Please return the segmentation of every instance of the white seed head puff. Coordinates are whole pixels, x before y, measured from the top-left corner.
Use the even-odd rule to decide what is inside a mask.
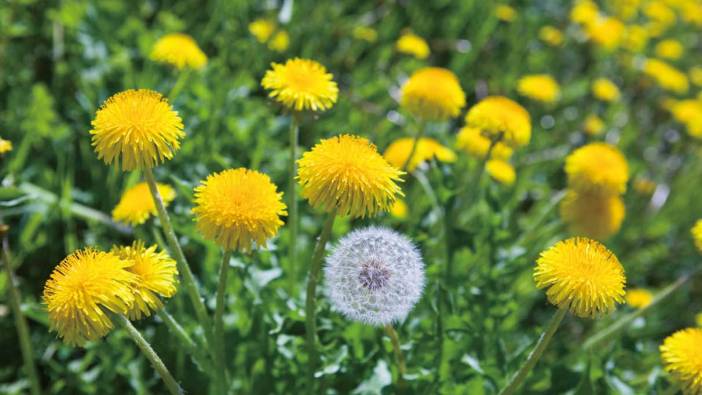
[[[388,228],[376,227],[370,227],[354,231],[342,238],[326,260],[325,271],[325,284],[324,291],[333,308],[350,319],[373,325],[380,326],[403,320],[420,299],[425,282],[424,265],[418,250],[408,238]]]

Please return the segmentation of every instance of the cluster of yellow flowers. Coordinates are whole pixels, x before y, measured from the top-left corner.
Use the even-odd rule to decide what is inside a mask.
[[[272,50],[278,52],[283,52],[288,49],[290,42],[290,38],[288,33],[286,30],[279,28],[276,22],[270,19],[259,18],[255,20],[248,25],[249,31],[259,43],[266,44]]]

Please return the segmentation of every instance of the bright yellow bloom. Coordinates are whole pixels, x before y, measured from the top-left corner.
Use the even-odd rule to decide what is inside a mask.
[[[565,160],[565,171],[567,175],[569,186],[579,192],[598,192],[608,194],[617,194],[625,192],[629,174],[627,161],[621,152],[615,147],[605,143],[597,142],[588,144],[573,151]]]
[[[553,103],[560,97],[560,87],[556,80],[551,76],[547,74],[536,74],[534,75],[528,75],[520,78],[517,84],[517,89],[520,94],[526,97],[539,101],[547,103]]]
[[[499,20],[506,22],[511,22],[515,19],[517,15],[517,11],[512,7],[505,4],[501,4],[496,6],[495,10],[495,14]]]
[[[125,191],[112,212],[112,217],[115,221],[134,226],[142,224],[152,216],[157,214],[156,208],[147,183],[142,182]],[[163,200],[164,206],[168,206],[175,198],[175,191],[168,185],[158,183],[157,188]]]
[[[255,20],[248,25],[248,29],[250,33],[254,36],[259,43],[263,43],[267,42],[272,35],[276,28],[276,24],[272,20],[261,18]]]
[[[611,195],[594,192],[580,192],[568,190],[560,206],[560,214],[563,221],[568,224],[568,227],[571,234],[579,236],[584,236],[599,240],[605,240],[619,231],[625,215],[625,206],[621,198],[617,195]]]
[[[131,287],[134,294],[134,304],[128,312],[129,319],[133,320],[150,316],[152,312],[162,309],[163,304],[160,297],[169,298],[175,295],[176,291],[178,270],[176,266],[176,262],[163,251],[157,251],[157,245],[145,247],[143,242],[137,241],[130,246],[113,246],[111,252],[122,260],[132,264],[126,269],[137,276],[137,280]]]
[[[267,239],[275,236],[283,222],[280,218],[281,215],[287,215],[286,206],[281,199],[283,194],[278,192],[276,186],[266,174],[243,168],[226,170],[209,175],[201,184],[194,189],[194,200],[195,206],[192,211],[196,218],[198,230],[209,239],[213,240],[225,249],[230,250],[250,251],[254,242],[260,246],[265,246]]]
[[[651,291],[644,289],[638,288],[640,289],[631,289],[626,292],[625,298],[628,305],[634,308],[641,309],[646,307],[652,303],[653,299],[653,295]]]
[[[354,28],[352,33],[354,38],[366,41],[370,43],[377,41],[378,34],[376,30],[368,26],[359,25]]]
[[[599,78],[594,81],[592,87],[592,91],[594,96],[598,99],[604,101],[611,102],[619,100],[620,96],[620,92],[618,87],[611,80],[604,78]]]
[[[289,60],[284,64],[272,63],[271,69],[267,71],[262,81],[262,86],[270,91],[269,96],[287,107],[296,111],[308,110],[321,111],[331,108],[337,100],[338,94],[338,86],[333,80],[333,75],[327,72],[326,68],[319,63],[312,60],[294,58]]]
[[[513,185],[516,179],[516,172],[513,166],[508,162],[503,160],[497,159],[491,159],[486,162],[486,170],[489,175],[495,180],[502,184],[509,186]]]
[[[604,130],[605,125],[602,119],[598,116],[594,114],[590,114],[585,119],[583,127],[585,132],[589,135],[593,136],[600,135]]]
[[[398,52],[411,55],[418,59],[426,59],[430,53],[430,49],[428,43],[421,37],[411,32],[407,32],[402,34],[396,43],[396,48]]]
[[[153,167],[166,160],[171,159],[180,146],[180,141],[185,135],[181,118],[162,95],[153,91],[140,89],[120,92],[107,99],[97,112],[92,124],[92,144],[100,159],[109,164],[121,162],[123,171]]]
[[[702,219],[698,220],[697,220],[691,231],[693,238],[694,243],[698,250],[702,253]]]
[[[407,171],[412,173],[421,163],[435,158],[442,162],[453,162],[457,159],[455,153],[450,149],[440,144],[437,140],[430,138],[422,138],[417,142],[417,146],[410,162],[407,166]],[[383,155],[386,160],[392,165],[400,169],[407,160],[414,144],[414,138],[407,137],[398,139],[392,142],[386,149]]]
[[[490,149],[491,141],[489,138],[484,136],[479,128],[466,126],[460,129],[457,136],[456,145],[458,148],[479,159],[484,159]],[[505,160],[510,158],[513,153],[513,149],[502,142],[496,142],[490,155],[491,158]]]
[[[13,148],[13,146],[11,141],[0,138],[0,155],[10,152]]]
[[[508,145],[512,147],[517,147],[526,145],[529,143],[531,135],[531,122],[529,113],[518,103],[508,98],[501,96],[488,96],[471,108],[466,116],[466,122],[468,126],[479,128],[484,135],[489,138],[498,141],[503,141]]]
[[[626,27],[626,32],[623,37],[622,42],[622,47],[630,51],[635,53],[639,53],[643,51],[648,43],[649,37],[648,31],[645,27],[638,25],[630,25]]]
[[[702,327],[702,312],[697,314],[696,313],[695,319],[695,323],[698,325],[696,326]]]
[[[679,41],[671,39],[667,39],[660,42],[656,45],[655,50],[656,56],[662,58],[674,60],[678,59],[682,56],[684,49],[682,45]]]
[[[601,16],[585,26],[586,33],[593,42],[608,50],[612,50],[619,46],[626,32],[625,26],[622,22],[615,18]]]
[[[676,22],[676,16],[674,10],[672,9],[662,1],[649,1],[643,9],[644,14],[648,17],[650,21],[648,25],[649,34],[654,37],[660,36],[662,34]]]
[[[430,121],[443,121],[457,116],[466,103],[465,95],[455,74],[449,70],[435,67],[427,67],[414,72],[402,87],[400,105],[416,117]]]
[[[289,35],[287,31],[281,30],[281,31],[276,32],[268,44],[268,47],[272,50],[278,52],[283,52],[288,49],[290,40]]]
[[[557,243],[540,254],[534,273],[534,280],[538,288],[548,288],[546,294],[549,301],[560,308],[565,308],[577,316],[585,318],[594,317],[614,310],[617,303],[623,303],[624,289],[626,280],[623,268],[615,255],[599,242],[581,237],[575,237]]]
[[[403,220],[407,218],[408,213],[408,209],[407,205],[403,199],[397,199],[393,204],[390,209],[390,215],[397,219]]]
[[[582,1],[577,1],[571,10],[570,19],[574,22],[582,24],[587,24],[592,22],[598,17],[599,11],[598,7],[595,2],[588,0],[584,0]]]
[[[702,26],[702,3],[698,2],[691,1],[687,1],[681,5],[682,8],[680,12],[680,15],[684,22],[690,23],[699,28]]]
[[[685,125],[688,133],[693,137],[698,138],[702,138],[702,98],[700,99],[671,100],[666,106],[671,112],[676,120]]]
[[[688,93],[689,85],[687,75],[678,70],[672,66],[658,59],[647,59],[644,65],[644,73],[655,80],[658,85],[665,90],[680,94]]]
[[[163,63],[169,64],[179,69],[189,68],[197,70],[204,68],[207,63],[207,57],[204,52],[200,49],[196,42],[191,36],[180,33],[172,33],[161,37],[155,44],[150,55],[152,60]]]
[[[690,81],[694,84],[700,87],[702,87],[702,67],[698,66],[694,66],[688,71]]]
[[[683,387],[683,393],[686,395],[697,395],[702,394],[702,328],[687,328],[676,332],[665,339],[663,343],[660,347],[661,356],[664,363],[664,368],[673,378],[677,382]]]
[[[633,190],[642,195],[651,195],[655,190],[657,186],[655,182],[649,179],[645,178],[637,178],[633,184]]]
[[[539,38],[546,43],[552,46],[558,46],[562,45],[564,41],[564,37],[562,32],[554,26],[547,25],[540,28],[539,33]]]
[[[304,153],[298,163],[299,167],[297,179],[302,187],[302,196],[309,200],[312,206],[328,212],[336,210],[336,214],[357,217],[372,216],[381,211],[388,211],[398,196],[403,196],[401,189],[397,184],[401,179],[403,172],[391,165],[377,152],[376,147],[365,138],[351,135],[342,135],[322,140],[309,151]]]
[[[87,341],[99,339],[108,333],[113,327],[108,311],[118,314],[128,314],[134,303],[134,296],[131,288],[137,280],[137,276],[126,270],[132,263],[122,260],[114,254],[98,251],[90,248],[74,252],[65,258],[54,270],[44,286],[43,300],[47,308],[51,328],[69,345],[82,345]]]

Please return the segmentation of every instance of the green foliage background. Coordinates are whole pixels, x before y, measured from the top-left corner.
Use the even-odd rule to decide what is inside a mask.
[[[629,66],[633,59],[599,50],[569,34],[562,48],[548,47],[538,40],[538,28],[549,23],[573,33],[567,17],[571,3],[553,0],[513,3],[519,14],[512,24],[496,20],[493,2],[475,0],[315,2],[177,1],[60,1],[2,0],[0,7],[0,135],[14,143],[14,151],[2,158],[1,214],[11,227],[10,240],[43,386],[51,394],[165,393],[161,381],[120,329],[82,349],[65,347],[48,328],[40,297],[44,283],[54,266],[71,251],[91,244],[103,248],[141,238],[153,243],[151,224],[132,230],[110,224],[109,214],[125,188],[139,180],[139,174],[122,173],[99,162],[90,145],[90,122],[103,99],[126,88],[149,88],[168,93],[178,77],[176,70],[150,62],[147,55],[156,39],[169,31],[192,34],[209,58],[206,69],[192,73],[174,105],[185,121],[187,136],[175,158],[156,170],[157,178],[174,186],[179,196],[169,209],[189,261],[212,307],[220,251],[197,233],[191,217],[192,188],[209,173],[240,165],[266,172],[283,191],[287,184],[287,130],[290,118],[267,98],[259,83],[270,63],[297,55],[324,63],[340,86],[339,102],[328,112],[303,118],[300,144],[308,149],[320,139],[347,131],[369,137],[382,151],[393,139],[413,134],[413,125],[401,114],[395,98],[405,76],[425,64],[446,67],[457,73],[471,105],[488,92],[517,98],[516,80],[525,73],[550,72],[563,85],[562,100],[550,106],[519,99],[529,109],[535,126],[531,144],[516,154],[517,183],[510,189],[486,179],[469,187],[466,201],[448,229],[449,250],[453,255],[452,275],[446,277],[445,223],[419,179],[424,178],[443,207],[479,164],[462,153],[456,165],[433,163],[403,183],[411,213],[405,221],[385,215],[373,219],[336,221],[333,240],[364,224],[385,224],[408,234],[420,246],[427,266],[429,284],[419,305],[398,328],[409,370],[409,393],[494,394],[522,361],[555,310],[532,284],[532,264],[540,251],[568,235],[558,216],[557,202],[565,183],[563,160],[567,153],[587,140],[580,127],[586,114],[597,110],[608,124],[606,140],[617,144],[627,157],[633,177],[647,177],[658,183],[657,197],[669,192],[661,205],[630,189],[625,196],[627,216],[620,233],[605,243],[625,265],[629,286],[659,289],[700,265],[688,229],[702,213],[700,148],[659,104],[666,95]],[[227,295],[226,336],[235,393],[304,393],[304,279],[313,243],[323,218],[302,200],[301,267],[288,265],[286,228],[267,250],[236,257]],[[694,325],[694,314],[702,309],[700,279],[693,279],[615,338],[585,353],[581,346],[587,337],[633,310],[623,305],[612,316],[590,321],[569,316],[523,390],[529,394],[653,394],[669,387],[656,350],[663,337],[680,328]],[[390,376],[397,374],[389,340],[378,329],[346,321],[320,297],[319,327],[323,364],[319,378],[328,393],[395,393]],[[189,394],[207,394],[208,378],[190,361],[157,318],[136,322]],[[0,393],[21,394],[27,391],[11,312],[0,308]],[[247,25],[257,17],[284,18],[289,5],[291,20],[283,25],[292,41],[285,53],[274,53],[251,37]],[[393,43],[407,27],[429,41],[433,54],[424,61],[397,53]],[[688,54],[677,63],[683,71],[700,62],[700,32],[680,23],[668,34],[686,43]],[[590,97],[590,82],[601,75],[613,79],[624,90],[621,102],[605,106]],[[432,126],[428,134],[452,148],[461,119]],[[191,330],[196,324],[182,291],[166,307]],[[352,31],[357,25],[369,25],[379,32],[375,44],[353,38]],[[437,332],[438,300],[447,299],[444,330]],[[440,354],[440,337],[447,343]],[[0,290],[8,280],[0,276]]]

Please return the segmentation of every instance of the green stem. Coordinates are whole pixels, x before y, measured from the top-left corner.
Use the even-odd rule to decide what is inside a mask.
[[[185,69],[178,72],[178,77],[174,85],[171,90],[167,96],[171,103],[174,102],[180,92],[185,85],[188,79],[190,73],[189,69]]]
[[[229,379],[227,371],[225,350],[223,317],[225,308],[225,297],[229,265],[229,261],[232,253],[231,250],[224,250],[219,275],[219,281],[217,290],[216,299],[214,338],[217,350],[217,364],[218,370],[217,379],[221,393],[226,393]]]
[[[416,134],[413,140],[412,146],[409,154],[407,158],[403,164],[401,168],[402,171],[406,171],[416,151],[420,140],[423,136],[425,132],[426,128],[426,122],[422,121],[419,124],[419,129]]]
[[[288,216],[290,237],[289,244],[289,265],[294,274],[298,274],[297,267],[297,244],[299,223],[298,216],[298,206],[296,192],[296,172],[297,149],[299,138],[299,123],[297,118],[297,114],[292,114],[289,135],[290,156],[289,163],[289,183],[288,198],[289,218]]]
[[[127,318],[121,315],[117,315],[116,318],[117,322],[126,330],[132,339],[140,349],[144,355],[150,362],[162,379],[169,391],[173,395],[182,395],[185,393],[171,374],[160,358],[149,344]]]
[[[568,310],[564,308],[560,308],[555,314],[544,332],[539,339],[535,347],[529,355],[524,363],[511,379],[506,387],[500,391],[499,395],[510,395],[514,394],[526,378],[541,357],[566,314]]]
[[[144,171],[145,178],[150,190],[157,209],[161,224],[171,251],[175,258],[180,272],[183,278],[183,284],[191,300],[197,317],[204,332],[208,347],[211,353],[213,353],[213,334],[210,319],[207,313],[205,305],[200,295],[196,282],[181,248],[160,194],[151,168],[146,167]]]
[[[316,370],[318,361],[317,348],[316,321],[316,289],[322,267],[322,263],[324,256],[326,243],[330,238],[334,221],[336,216],[336,209],[329,213],[325,221],[315,248],[312,259],[310,269],[307,286],[305,310],[306,318],[306,345],[308,353],[308,394],[314,394],[314,374]]]
[[[403,388],[405,384],[404,383],[404,377],[406,373],[406,367],[405,362],[400,346],[399,337],[396,331],[391,324],[389,324],[384,327],[386,334],[390,337],[393,348],[393,350],[398,368],[398,388]]]
[[[205,373],[212,373],[212,366],[207,356],[192,339],[181,325],[163,308],[157,311],[157,314],[168,328],[170,332],[174,334],[185,348],[188,353],[192,355],[193,359]]]
[[[28,326],[21,309],[21,296],[15,283],[15,279],[12,267],[12,262],[9,253],[8,237],[4,234],[2,242],[2,254],[7,280],[8,298],[15,317],[15,323],[20,343],[20,347],[25,367],[25,372],[29,378],[30,388],[32,395],[41,395],[41,389],[36,368],[33,359],[33,350]],[[5,224],[0,226],[6,227]]]

